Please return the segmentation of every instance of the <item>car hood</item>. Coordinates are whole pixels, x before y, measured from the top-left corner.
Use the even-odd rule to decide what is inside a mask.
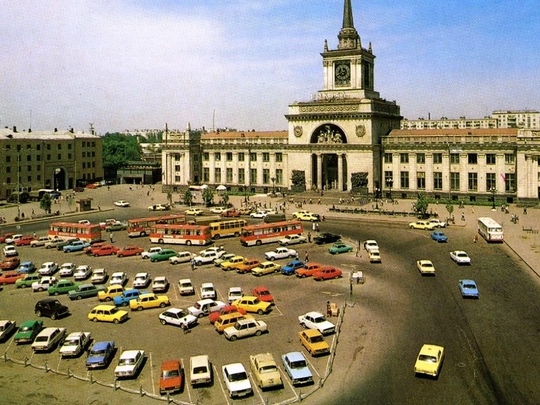
[[[239,391],[249,390],[251,387],[251,385],[248,378],[247,380],[233,381],[234,382],[229,381],[229,384],[230,390],[234,392]]]
[[[96,363],[100,363],[104,362],[105,358],[105,355],[92,355],[87,358],[87,363],[91,364]]]
[[[298,368],[291,368],[289,369],[293,378],[298,379],[302,379],[312,377],[312,373],[310,371],[308,367],[302,367]]]
[[[115,370],[115,374],[117,372],[131,372],[134,370],[135,366],[135,364],[132,364],[128,365],[120,365],[116,366]]]
[[[167,390],[177,388],[181,386],[182,378],[179,376],[175,377],[172,377],[164,379],[160,379],[160,388],[164,390]]]

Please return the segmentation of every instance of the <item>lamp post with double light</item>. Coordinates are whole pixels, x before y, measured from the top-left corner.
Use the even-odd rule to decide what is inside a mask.
[[[491,210],[494,211],[496,211],[495,202],[495,195],[496,191],[497,191],[495,187],[491,187],[489,191],[492,193],[492,198],[491,196],[492,202],[492,206]]]
[[[393,202],[392,193],[393,180],[392,177],[387,177],[386,180],[386,185],[389,189],[389,196],[391,201]]]

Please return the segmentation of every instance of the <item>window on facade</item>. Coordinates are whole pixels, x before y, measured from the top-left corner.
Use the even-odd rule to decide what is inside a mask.
[[[486,173],[486,189],[487,191],[491,191],[492,189],[496,189],[496,177],[495,173]]]
[[[238,180],[239,184],[245,184],[245,170],[243,168],[239,168],[238,171]]]
[[[221,183],[221,168],[215,168],[215,173],[214,171],[215,177],[215,182],[217,183]]]
[[[9,184],[11,184],[11,178],[9,177],[6,178],[6,183]]]
[[[36,177],[36,181],[41,181],[41,175],[37,175]]]
[[[58,150],[61,150],[62,149],[62,145],[60,144],[57,145]]]
[[[176,161],[180,161],[180,155],[179,153],[175,153],[174,156],[174,160]]]
[[[86,143],[84,140],[82,143],[82,147],[86,147]]]
[[[37,165],[36,167],[36,171],[41,171],[41,165]]]
[[[203,161],[209,161],[209,154],[208,152],[204,152],[203,155]]]
[[[63,155],[59,154],[58,153],[57,158],[59,161],[62,160],[62,156]]]
[[[475,153],[469,153],[468,156],[468,163],[471,164],[477,164],[478,162],[478,155]]]
[[[400,163],[409,163],[409,154],[407,153],[401,153],[400,156]]]
[[[267,152],[263,152],[263,162],[269,162],[270,160],[270,154]]]
[[[270,181],[270,173],[269,169],[263,169],[263,184],[268,184]]]
[[[257,154],[252,152],[252,153],[249,154],[250,161],[257,161]]]
[[[422,190],[424,190],[426,186],[425,181],[425,172],[417,172],[417,189]]]
[[[51,160],[51,155],[49,154],[46,155],[46,160],[49,161]]]
[[[221,152],[216,152],[214,155],[215,160],[217,161],[221,161]]]
[[[10,163],[11,161],[11,156],[6,156],[6,163]]]
[[[250,184],[257,184],[257,169],[250,169]]]
[[[175,165],[174,168],[175,171],[178,172],[182,169],[179,168],[182,166],[178,165]]]
[[[94,160],[92,163],[92,168],[95,168],[96,167],[96,163]]]
[[[486,164],[489,165],[495,165],[496,163],[496,155],[494,154],[486,154]]]
[[[46,145],[46,149],[49,150],[51,150],[51,144],[50,143]]]
[[[41,156],[39,155],[37,155],[36,158],[37,161],[41,161]]]
[[[281,169],[276,169],[276,184],[280,185],[283,184],[283,170]]]
[[[210,179],[209,172],[209,168],[205,167],[203,169],[203,182],[209,182],[209,177]]]
[[[245,159],[245,154],[244,152],[240,152],[239,154],[238,152],[238,161],[244,161]]]
[[[384,153],[384,163],[392,163],[393,159],[393,154],[391,153]]]
[[[41,146],[42,145],[38,144],[35,146],[36,150],[40,151],[41,150]]]
[[[95,147],[96,145],[95,141],[92,142],[92,147]]]
[[[443,186],[443,177],[442,172],[434,172],[433,175],[433,186],[434,190],[441,190]]]
[[[505,173],[505,191],[508,192],[512,193],[516,192],[516,177],[515,173]]]
[[[70,160],[72,159],[72,154],[70,153],[69,152],[67,156],[69,161]]]
[[[275,161],[278,162],[282,162],[283,160],[283,154],[279,152],[275,154]]]
[[[459,164],[460,159],[460,155],[457,153],[451,153],[450,156],[450,163],[453,164]]]
[[[85,153],[83,150],[82,155],[83,158],[86,157],[86,151]]]
[[[514,154],[505,154],[505,164],[514,164],[515,160],[514,158]]]
[[[436,164],[442,164],[443,158],[443,157],[442,153],[434,153],[433,156],[433,163]]]
[[[32,182],[32,176],[28,176],[27,179],[28,182]]]
[[[232,152],[227,152],[226,155],[226,161],[228,161],[229,162],[233,160],[233,156]]]
[[[27,171],[32,171],[32,166],[30,165],[27,166]]]
[[[226,168],[226,182],[228,183],[232,183],[233,181],[233,172],[232,168]]]
[[[175,175],[175,182],[178,183],[181,181],[181,176]]]
[[[405,171],[401,171],[403,172],[400,172],[400,188],[403,189],[408,189],[409,187],[409,172]]]
[[[468,190],[472,191],[476,191],[478,188],[478,177],[477,173],[468,173]]]
[[[6,168],[6,173],[10,173],[11,172],[11,168],[12,167],[8,166]]]
[[[393,182],[393,172],[391,171],[385,171],[384,174],[384,180],[387,187],[391,187]]]
[[[33,161],[32,160],[32,159],[31,155],[27,155],[27,162]]]
[[[85,169],[86,168],[86,164],[84,161],[82,164],[82,168]]]
[[[69,151],[70,150],[72,149],[72,144],[68,144],[67,146]],[[39,151],[39,148],[38,149]]]
[[[425,154],[423,153],[417,153],[416,156],[416,163],[419,164],[424,164],[425,162]],[[401,162],[404,163],[406,162]]]

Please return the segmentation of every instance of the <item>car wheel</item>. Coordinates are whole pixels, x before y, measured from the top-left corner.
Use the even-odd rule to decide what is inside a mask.
[[[202,261],[198,261],[196,264],[198,265],[196,266],[201,266],[202,265]]]
[[[151,258],[150,261],[152,262],[156,262],[154,261],[156,260]]]
[[[164,242],[164,240],[163,239],[159,239],[158,242],[159,244],[163,244]]]
[[[257,246],[261,246],[262,242],[261,240],[257,240],[256,243]]]
[[[138,308],[137,306],[137,311],[142,311],[143,309],[142,305],[141,307],[140,305]]]
[[[264,313],[265,312],[261,309],[260,308],[257,312],[258,315],[263,315]]]
[[[58,291],[55,291],[54,294],[56,296],[60,295],[59,294]]]
[[[79,294],[77,297],[77,300],[81,300],[82,298],[81,294],[80,296]]]
[[[163,303],[160,303],[160,308],[164,308],[167,304],[165,302],[161,302]]]
[[[219,236],[221,235],[217,234],[215,236],[214,234],[214,239],[217,240],[221,237]]]
[[[143,232],[140,232],[140,236],[145,237],[146,236],[146,232],[145,231],[141,231]]]
[[[120,258],[124,256],[122,254],[118,254],[118,255],[116,256]]]
[[[237,336],[233,335],[232,334],[229,338],[230,341],[235,341],[237,340]]]
[[[22,284],[21,283],[20,288],[27,288],[27,285],[26,284]]]
[[[166,321],[162,319],[161,321],[160,319],[160,321],[162,325],[166,325],[168,323]]]
[[[255,333],[255,336],[260,336],[262,332],[259,330],[258,329]]]
[[[113,322],[115,324],[119,324],[120,320],[118,319],[114,319]]]
[[[37,317],[41,317],[42,316],[40,311],[39,310],[35,312],[35,313]]]
[[[43,287],[39,287],[38,290],[38,292],[40,292],[44,291]]]
[[[54,312],[52,315],[51,313],[51,318],[52,320],[56,320],[57,318],[57,316]]]
[[[91,320],[94,322],[98,322],[98,318],[96,317],[95,317]]]
[[[199,315],[198,313],[198,318],[202,318],[204,315],[204,313],[200,313]]]
[[[192,242],[189,240],[187,240],[186,243],[187,246],[191,246]]]

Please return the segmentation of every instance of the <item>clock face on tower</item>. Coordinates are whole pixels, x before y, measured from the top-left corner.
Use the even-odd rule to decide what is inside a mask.
[[[336,62],[334,66],[335,77],[335,81],[337,85],[346,85],[350,83],[350,63],[347,61],[343,61],[339,62]]]

